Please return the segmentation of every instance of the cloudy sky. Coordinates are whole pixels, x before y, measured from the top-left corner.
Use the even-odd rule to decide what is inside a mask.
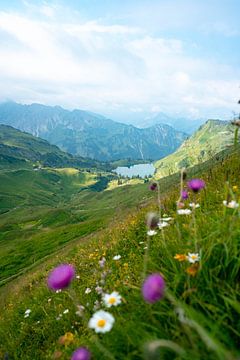
[[[60,105],[69,109],[78,108],[98,112],[118,120],[144,117],[161,112],[176,116],[201,117],[230,117],[233,111],[239,111],[237,101],[240,96],[240,24],[239,20],[240,0],[74,0],[37,1],[30,0],[0,0],[0,101],[11,100],[23,103],[37,102],[52,105]]]

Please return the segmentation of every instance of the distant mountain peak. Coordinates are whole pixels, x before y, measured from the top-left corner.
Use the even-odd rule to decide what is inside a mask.
[[[36,136],[41,137],[58,146],[63,150],[72,154],[99,160],[104,161],[109,161],[128,158],[133,159],[155,159],[163,157],[171,153],[182,143],[186,136],[183,132],[176,130],[170,126],[165,124],[159,124],[148,128],[140,129],[132,125],[123,124],[104,117],[100,115],[78,109],[70,111],[57,106],[53,107],[40,104],[23,105],[14,103],[0,104],[0,123],[11,125],[19,129],[30,133]]]

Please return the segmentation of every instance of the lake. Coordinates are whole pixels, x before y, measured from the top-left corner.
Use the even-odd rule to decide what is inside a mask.
[[[114,171],[118,173],[116,174],[123,176],[127,176],[131,178],[133,176],[139,176],[142,178],[144,178],[146,176],[153,175],[155,171],[155,167],[151,163],[147,163],[145,164],[139,164],[127,167],[117,167]]]

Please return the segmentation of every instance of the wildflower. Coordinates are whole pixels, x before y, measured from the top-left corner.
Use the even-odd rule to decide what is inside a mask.
[[[197,273],[199,266],[199,264],[197,263],[192,264],[188,269],[187,267],[186,271],[190,276],[195,277]]]
[[[91,319],[90,319],[88,324],[89,328],[90,328],[94,329],[96,333],[103,333],[108,332],[111,330],[115,320],[113,316],[109,313],[105,311],[101,310],[100,310],[96,312],[95,312]]]
[[[94,311],[98,310],[100,307],[100,303],[97,299],[94,303],[94,308],[93,306]]]
[[[180,209],[184,208],[185,204],[183,202],[179,202],[179,200],[176,204],[178,209]]]
[[[87,294],[91,293],[91,289],[90,288],[86,288],[85,293],[86,294]]]
[[[84,306],[80,305],[77,305],[77,309],[78,309],[75,313],[76,315],[81,317],[82,315],[83,317],[83,313],[85,309]]]
[[[91,358],[91,354],[88,349],[84,347],[79,347],[81,348],[76,349],[72,355],[71,358],[71,360],[90,360]]]
[[[146,278],[143,284],[142,289],[142,294],[146,302],[150,303],[154,303],[162,298],[164,294],[165,286],[165,282],[161,275],[157,273],[154,273]]]
[[[199,208],[200,206],[200,204],[196,203],[197,204],[194,203],[190,203],[189,205],[190,207],[196,209],[194,208]]]
[[[181,192],[181,199],[183,200],[187,200],[188,198],[188,192],[184,190]]]
[[[238,191],[238,187],[239,186],[235,185],[232,187],[233,191]]]
[[[187,259],[189,262],[194,264],[195,262],[199,262],[200,258],[199,254],[197,253],[188,253]]]
[[[104,267],[106,262],[106,258],[105,257],[101,258],[101,260],[99,262],[100,267],[103,268]]]
[[[121,259],[121,255],[117,255],[113,257],[113,261],[114,259],[116,261]]]
[[[153,230],[148,230],[147,233],[148,236],[153,236],[157,234],[157,231]]]
[[[147,214],[146,219],[146,224],[149,229],[152,230],[156,228],[157,228],[159,220],[159,218],[157,214],[152,212],[151,212]]]
[[[163,221],[159,222],[158,225],[159,229],[163,229],[165,227],[169,226],[169,224],[167,222]]]
[[[234,200],[233,200],[229,202],[228,203],[225,199],[223,202],[224,206],[229,207],[227,208],[235,209],[239,207],[239,204]]]
[[[29,317],[29,316],[31,312],[30,308],[29,310],[28,308],[25,312],[24,317],[25,318]]]
[[[158,183],[154,182],[150,184],[149,188],[151,191],[155,191],[157,188],[157,184]]]
[[[187,256],[184,254],[177,254],[174,256],[174,260],[175,259],[181,262],[187,260]]]
[[[65,309],[63,312],[63,314],[65,314],[69,313],[69,309]]]
[[[76,279],[80,279],[80,276],[78,275],[77,274]]]
[[[65,345],[67,346],[71,344],[74,340],[74,336],[71,332],[67,332],[67,333],[59,338],[59,342],[61,345]]]
[[[192,191],[196,193],[198,192],[205,187],[205,182],[203,180],[199,179],[193,179],[188,182],[188,186]]]
[[[187,215],[191,214],[192,211],[189,209],[178,209],[177,212],[179,215]]]
[[[167,221],[167,222],[172,220],[174,218],[170,217],[166,217],[162,216],[164,217],[159,219],[161,221]]]
[[[99,286],[98,285],[95,289],[95,290],[98,294],[102,294],[103,292],[103,288]]]
[[[107,307],[116,306],[120,304],[121,304],[121,297],[118,292],[115,291],[110,294],[106,294],[103,296],[103,300],[105,304]]]
[[[50,289],[55,290],[60,290],[69,286],[75,275],[75,271],[73,266],[68,264],[62,264],[60,265],[54,269],[53,269],[48,278],[48,285]]]

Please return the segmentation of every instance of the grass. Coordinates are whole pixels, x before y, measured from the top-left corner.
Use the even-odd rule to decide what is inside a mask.
[[[148,211],[157,211],[156,201],[149,202],[147,185],[127,186],[110,191],[98,192],[81,191],[72,197],[71,210],[75,216],[89,216],[87,221],[99,222],[105,210],[109,221],[106,229],[90,237],[85,241],[73,243],[24,275],[8,283],[1,289],[0,342],[0,352],[3,356],[7,351],[10,359],[57,359],[57,350],[61,360],[70,359],[72,352],[79,346],[87,346],[93,354],[94,359],[182,359],[232,360],[239,358],[240,321],[239,255],[240,241],[240,214],[238,209],[226,209],[221,202],[230,194],[240,201],[240,162],[239,148],[234,152],[222,153],[212,160],[189,172],[188,177],[203,177],[207,186],[196,199],[202,206],[196,210],[196,216],[176,216],[176,201],[178,197],[179,176],[173,176],[160,181],[163,211],[175,219],[171,225],[150,239],[147,273],[160,272],[168,285],[164,299],[152,305],[145,303],[141,295],[143,261],[147,239],[146,235],[145,216]],[[99,259],[106,257],[105,271],[110,271],[103,286],[105,292],[118,291],[123,297],[122,304],[115,308],[108,309],[116,319],[113,329],[108,333],[97,336],[85,325],[94,312],[93,308],[96,300],[102,300],[94,289],[101,281],[102,270],[99,265]],[[55,212],[46,213],[39,223],[26,211],[19,223],[25,234],[37,226],[55,227],[59,231],[65,227],[69,237],[75,230],[75,220],[66,220],[67,211],[64,207]],[[68,262],[74,265],[80,278],[74,280],[71,289],[57,294],[50,291],[46,285],[46,279],[49,272],[53,267],[62,262]],[[195,251],[195,242],[201,255],[200,267],[195,277],[189,276],[186,271],[189,266],[187,262],[179,262],[173,258],[177,253],[184,254]],[[71,298],[85,306],[85,319],[77,316],[75,305]],[[56,248],[53,241],[64,240],[64,236],[60,233],[45,244],[45,248]],[[61,344],[59,338],[70,331],[74,337],[69,343]],[[148,343],[156,340],[159,347],[154,354],[150,354]],[[43,233],[39,233],[35,246],[45,243]],[[124,209],[132,209],[125,219],[120,216]],[[28,307],[31,311],[29,318],[24,318],[24,313]],[[114,261],[112,257],[118,254],[122,255],[120,261]],[[178,316],[179,308],[185,313],[185,317]],[[135,200],[142,201],[137,211]],[[16,227],[17,223],[13,222],[4,226]],[[23,256],[27,257],[28,251],[23,247]],[[84,293],[87,287],[91,288],[91,294]],[[65,226],[56,226],[63,221],[67,221]],[[64,314],[66,308],[69,312]],[[61,315],[60,320],[55,320]]]

